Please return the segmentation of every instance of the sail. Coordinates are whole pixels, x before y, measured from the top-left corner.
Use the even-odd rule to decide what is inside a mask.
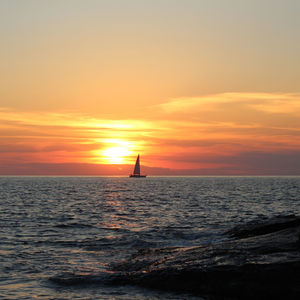
[[[134,169],[134,170],[133,174],[138,175],[140,175],[140,160],[139,155],[138,155]]]
[[[133,174],[130,174],[129,177],[138,178],[144,178],[148,175],[141,175],[140,172],[140,157],[138,154],[136,161],[134,169]]]

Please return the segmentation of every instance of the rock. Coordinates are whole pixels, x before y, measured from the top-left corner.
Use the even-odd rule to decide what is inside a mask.
[[[276,298],[287,299],[300,299],[300,253],[299,249],[300,217],[294,216],[277,217],[263,222],[256,222],[236,227],[228,232],[228,235],[235,238],[217,244],[189,247],[174,247],[155,249],[151,249],[140,251],[129,259],[114,265],[111,269],[116,272],[111,282],[115,284],[132,284],[157,289],[189,292],[210,299],[272,299]]]
[[[252,222],[245,224],[239,225],[230,230],[225,233],[232,237],[239,238],[243,238],[253,236],[261,235],[269,233],[274,232],[287,228],[295,227],[300,226],[300,218],[294,215],[289,215],[285,216],[277,216],[273,218],[269,219],[261,220],[256,220]]]

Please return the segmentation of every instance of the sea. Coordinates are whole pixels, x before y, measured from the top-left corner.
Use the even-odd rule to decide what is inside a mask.
[[[300,177],[156,177],[138,178],[116,177],[0,177],[0,299],[175,299],[200,299],[192,295],[158,291],[134,286],[113,286],[105,284],[105,277],[111,274],[110,267],[113,263],[126,259],[141,249],[175,246],[188,246],[213,243],[217,243],[227,238],[223,233],[235,225],[258,219],[280,215],[299,214],[300,206]]]

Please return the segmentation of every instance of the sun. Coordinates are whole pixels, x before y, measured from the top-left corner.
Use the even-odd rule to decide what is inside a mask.
[[[103,154],[103,159],[109,163],[114,164],[121,164],[125,162],[127,155],[128,157],[131,153],[132,152],[124,147],[117,146],[115,147],[108,148],[104,150],[103,149],[102,156]]]
[[[92,159],[98,163],[105,164],[127,164],[132,163],[132,156],[136,151],[137,147],[137,143],[135,141],[115,138],[107,138],[103,139],[99,139],[98,141],[101,145],[101,149],[96,150],[92,151]]]

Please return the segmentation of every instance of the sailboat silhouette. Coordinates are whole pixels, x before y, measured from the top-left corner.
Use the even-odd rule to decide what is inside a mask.
[[[130,174],[129,177],[140,178],[148,176],[146,175],[141,175],[140,172],[140,155],[138,155],[136,161],[134,169],[133,174]]]

